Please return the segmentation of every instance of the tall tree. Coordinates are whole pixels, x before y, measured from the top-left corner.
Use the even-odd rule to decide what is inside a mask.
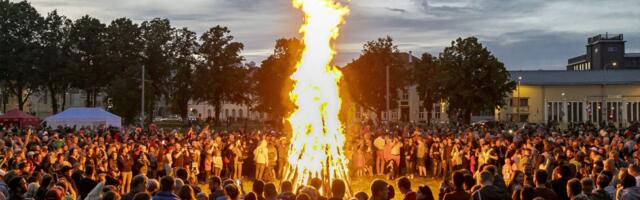
[[[42,35],[44,21],[35,8],[25,1],[14,3],[2,0],[0,3],[0,78],[10,93],[17,98],[19,109],[23,110],[25,104],[28,100],[31,94],[39,88],[36,74],[38,62],[37,59],[40,49],[40,39]]]
[[[428,53],[424,53],[421,58],[416,64],[415,68],[414,79],[417,84],[417,91],[419,96],[422,101],[422,106],[426,109],[427,113],[427,125],[430,125],[431,121],[432,113],[434,108],[434,104],[439,102],[442,99],[440,90],[441,88],[438,82],[439,72],[439,68],[437,58]]]
[[[469,125],[472,113],[476,113],[485,110],[494,109],[498,106],[504,105],[506,96],[515,88],[515,83],[508,79],[508,71],[505,69],[504,64],[495,57],[474,37],[464,38],[466,39],[459,38],[452,42],[450,47],[446,47],[439,58],[440,64],[442,67],[442,75],[439,76],[442,89],[442,95],[449,105],[448,114],[462,120],[463,124],[464,123]]]
[[[368,110],[376,112],[380,117],[382,112],[386,110],[386,68],[389,67],[389,95],[390,109],[396,108],[398,97],[398,91],[403,89],[410,83],[409,72],[413,67],[406,66],[407,63],[403,61],[401,55],[398,50],[391,37],[387,37],[367,42],[364,46],[362,53],[358,58],[345,66],[343,70],[345,75],[345,81],[353,99],[358,105],[363,107]]]
[[[106,74],[109,74],[109,68],[107,64],[105,46],[105,34],[106,26],[97,19],[86,15],[75,21],[71,28],[69,35],[69,40],[72,54],[71,61],[74,70],[72,86],[80,89],[84,91],[86,95],[85,105],[88,107],[95,107],[97,104],[97,96],[104,88],[110,80]]]
[[[260,68],[258,68],[253,76],[254,82],[254,92],[257,101],[256,110],[268,113],[272,119],[281,121],[292,110],[293,105],[289,98],[288,94],[292,87],[292,81],[290,77],[294,71],[295,66],[299,59],[303,49],[303,45],[301,41],[295,38],[288,39],[287,38],[277,39],[273,53],[267,59],[263,60]]]
[[[170,80],[171,64],[171,44],[174,34],[174,28],[170,26],[170,21],[167,19],[156,18],[150,21],[146,21],[141,24],[142,34],[142,38],[144,42],[143,57],[143,64],[145,68],[145,108],[147,119],[148,121],[152,121],[156,103],[161,97],[168,97],[168,85]]]
[[[188,103],[193,97],[194,88],[193,71],[198,62],[195,56],[197,52],[198,44],[197,42],[198,38],[195,32],[191,31],[186,28],[176,30],[173,40],[173,45],[172,66],[171,70],[173,75],[170,80],[170,91],[172,91],[169,95],[169,103],[171,111],[178,114],[184,120],[186,120],[188,116]]]
[[[59,110],[64,109],[65,99],[65,95],[71,85],[70,85],[72,70],[69,66],[68,60],[71,53],[68,38],[72,21],[63,16],[58,15],[57,11],[54,10],[48,14],[44,21],[44,29],[41,40],[42,50],[39,55],[38,76],[42,82],[42,85],[48,92],[49,97],[44,98],[50,98],[52,111],[54,115],[59,112]],[[63,102],[61,107],[58,101],[59,97],[62,93],[63,97]]]
[[[108,105],[111,111],[123,117],[126,123],[130,123],[134,122],[140,111],[141,86],[141,79],[142,53],[143,43],[139,26],[127,18],[120,18],[115,20],[107,27],[105,36],[106,52],[106,56],[109,61],[111,68],[110,73],[104,75],[110,77],[110,82],[106,89]]]
[[[197,99],[205,101],[214,106],[216,123],[219,123],[220,114],[223,101],[234,103],[244,103],[248,101],[249,83],[247,76],[248,69],[241,64],[243,58],[240,53],[244,46],[242,43],[234,42],[228,27],[216,26],[211,28],[200,36],[202,43],[199,49],[200,54],[205,61],[196,67],[196,81],[198,86]]]

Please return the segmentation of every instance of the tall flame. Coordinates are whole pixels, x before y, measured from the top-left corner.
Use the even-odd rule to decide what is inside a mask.
[[[338,84],[343,74],[334,66],[330,64],[335,53],[332,43],[338,37],[339,27],[344,21],[343,19],[349,12],[348,8],[333,0],[293,0],[293,5],[304,12],[304,23],[300,29],[303,36],[304,48],[301,59],[296,65],[296,70],[291,77],[295,84],[289,95],[296,107],[288,119],[293,130],[288,157],[289,166],[284,180],[291,180],[295,187],[302,185],[306,185],[310,179],[316,177],[328,182],[338,178],[348,181],[348,170],[347,165],[348,161],[344,155],[343,148],[345,137],[342,132],[342,125],[338,118],[341,103]]]

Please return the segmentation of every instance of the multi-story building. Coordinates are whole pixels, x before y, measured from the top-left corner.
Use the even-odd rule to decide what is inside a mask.
[[[605,70],[628,69],[640,69],[640,53],[625,53],[625,45],[626,41],[624,41],[623,34],[612,35],[606,34],[604,35],[600,34],[593,37],[588,38],[586,49],[586,54],[568,59],[567,70],[577,71],[592,70]]]
[[[246,120],[259,121],[266,120],[267,114],[253,110],[250,105],[244,104],[236,104],[228,102],[223,102],[219,118],[223,121],[233,121]],[[190,116],[196,119],[202,120],[213,119],[215,118],[215,109],[213,106],[206,103],[198,103],[193,101],[189,103]]]
[[[630,123],[640,121],[640,77],[640,70],[622,70],[600,71],[562,71],[558,70],[532,71],[511,71],[510,78],[519,84],[511,94],[509,104],[497,112],[496,119],[518,122],[548,123],[553,122],[561,124],[587,122],[600,123],[604,121],[624,126]]]

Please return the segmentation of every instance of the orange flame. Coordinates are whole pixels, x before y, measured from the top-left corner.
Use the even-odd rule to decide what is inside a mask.
[[[343,18],[348,14],[349,9],[333,0],[293,0],[293,5],[304,12],[304,23],[299,31],[303,34],[304,48],[301,59],[296,66],[296,70],[291,77],[294,82],[294,86],[289,96],[296,106],[296,108],[288,119],[292,127],[292,135],[288,158],[289,167],[284,180],[291,180],[295,188],[301,185],[306,185],[310,179],[316,177],[328,182],[338,178],[348,181],[348,161],[343,152],[343,146],[345,142],[345,137],[342,132],[342,125],[338,118],[341,105],[338,84],[343,74],[334,66],[330,64],[335,53],[332,43],[338,37],[339,27],[344,22]]]

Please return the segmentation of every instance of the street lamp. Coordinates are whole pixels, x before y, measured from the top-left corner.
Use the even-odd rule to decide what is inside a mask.
[[[518,93],[517,96],[518,94],[517,101],[517,118],[516,118],[518,122],[522,121],[520,119],[520,97],[521,99],[520,92],[520,88],[522,77],[523,76],[518,76],[517,93]]]
[[[565,113],[566,113],[565,109],[566,101],[565,96],[565,92],[563,92],[561,93],[562,99],[562,109],[561,116],[560,116],[563,121]]]

